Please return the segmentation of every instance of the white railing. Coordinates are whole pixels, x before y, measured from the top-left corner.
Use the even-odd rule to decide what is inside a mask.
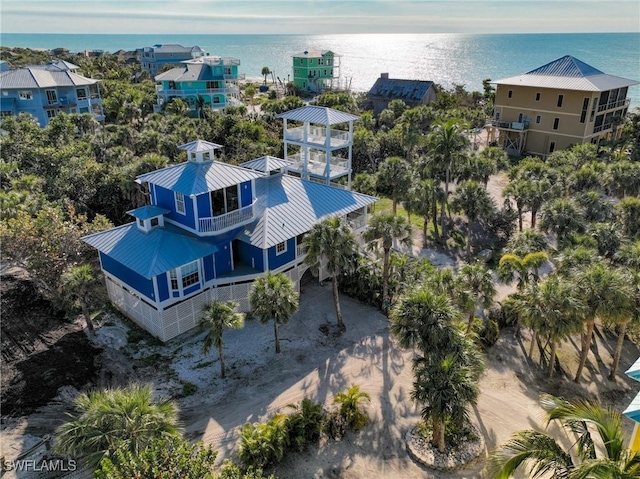
[[[167,96],[178,96],[185,97],[183,96],[204,95],[208,95],[224,93],[239,93],[239,87],[234,85],[228,85],[220,88],[199,89],[193,90],[161,89],[157,90],[158,93],[163,94]]]
[[[599,112],[615,108],[622,106],[626,104],[627,106],[630,102],[630,99],[622,99],[624,100],[620,100],[613,102],[611,102],[607,104],[599,105],[597,111]]]
[[[306,143],[322,145],[326,145],[327,135],[327,129],[322,127],[309,127],[307,131]],[[345,146],[349,144],[349,132],[338,130],[329,130],[330,140],[330,146],[334,147],[341,146]],[[300,127],[296,128],[288,129],[285,132],[285,139],[304,143],[305,140],[305,127]]]
[[[349,218],[347,216],[347,224],[354,230],[358,230],[363,228],[367,226],[366,220],[366,216],[362,215],[357,217]]]
[[[226,80],[245,80],[246,76],[244,73],[238,73],[236,74],[224,74],[223,77]]]
[[[254,204],[250,205],[219,216],[203,218],[199,218],[199,232],[204,233],[218,233],[239,225],[248,222],[254,218]]]
[[[318,174],[319,170],[323,175],[326,165],[326,155],[323,153],[310,152],[309,155],[307,167],[309,171]],[[347,171],[348,165],[348,160],[340,157],[331,156],[330,161],[331,173],[343,173]],[[301,171],[304,167],[304,156],[301,152],[287,157],[293,164],[288,168],[291,170]]]
[[[502,128],[514,130],[524,130],[529,128],[529,122],[509,122],[492,119],[487,119],[485,126],[493,126],[498,128]]]
[[[594,127],[594,133],[596,133],[607,130],[611,129],[613,124],[611,123],[607,123],[602,125]]]
[[[297,245],[296,246],[296,258],[301,258],[299,257],[305,256],[304,250],[304,246],[303,244],[299,244]]]

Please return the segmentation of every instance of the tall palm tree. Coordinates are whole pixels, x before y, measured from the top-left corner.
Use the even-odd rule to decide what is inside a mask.
[[[571,445],[570,449],[564,449],[565,442],[559,442],[554,437],[532,430],[519,431],[508,441],[495,450],[491,455],[488,466],[489,477],[497,479],[508,479],[521,472],[534,479],[540,479],[548,477],[559,478],[613,478],[628,479],[640,477],[640,453],[631,451],[624,447],[625,437],[621,424],[621,414],[612,407],[605,407],[594,401],[577,401],[571,402],[545,394],[541,400],[542,407],[546,411],[547,427],[552,421],[559,424],[567,435],[567,444]]]
[[[635,271],[631,271],[626,275],[626,279],[631,295],[629,303],[629,308],[628,313],[618,317],[616,323],[618,327],[618,338],[611,368],[608,378],[613,381],[616,377],[616,373],[622,352],[625,337],[629,323],[640,324],[640,271]]]
[[[377,177],[378,190],[389,191],[392,199],[392,212],[396,216],[397,208],[397,203],[403,194],[407,192],[411,184],[411,176],[408,162],[402,158],[398,157],[388,157],[379,167]]]
[[[503,191],[504,197],[513,200],[515,203],[518,216],[518,221],[519,231],[523,232],[523,215],[527,208],[528,190],[528,185],[526,180],[516,180],[514,181],[510,181]]]
[[[207,354],[214,345],[217,348],[220,362],[221,374],[222,379],[226,377],[225,365],[224,361],[223,350],[224,346],[223,335],[225,329],[239,329],[243,327],[245,314],[237,312],[238,303],[233,301],[223,302],[217,300],[203,306],[203,316],[199,323],[200,328],[208,332],[203,339],[201,350],[203,354]]]
[[[263,68],[262,66],[261,75],[265,76],[264,77],[264,85],[268,84],[267,83],[267,77],[271,72],[268,66],[264,66]]]
[[[315,224],[305,237],[303,243],[303,250],[306,255],[305,263],[309,265],[313,273],[318,275],[322,262],[326,261],[327,272],[332,276],[332,288],[338,326],[344,331],[346,327],[343,320],[340,307],[338,286],[340,276],[354,267],[356,254],[358,247],[354,234],[344,222],[338,217],[330,217],[320,222]]]
[[[570,199],[562,198],[554,201],[543,209],[541,219],[541,229],[545,231],[552,231],[556,236],[557,244],[561,244],[570,233],[583,231],[585,225],[582,210]]]
[[[590,350],[596,319],[614,321],[625,317],[630,314],[630,299],[632,295],[628,284],[624,275],[619,271],[606,266],[599,262],[595,262],[576,274],[575,279],[584,311],[584,329],[581,334],[581,357],[574,381],[579,383]]]
[[[469,141],[463,132],[466,125],[451,119],[446,122],[441,121],[436,123],[432,131],[427,138],[427,144],[431,154],[437,162],[439,172],[444,172],[445,180],[445,193],[441,213],[441,228],[443,238],[447,239],[447,232],[445,222],[445,212],[449,194],[449,184],[451,180],[451,173],[454,166],[454,162],[464,158]]]
[[[423,247],[427,248],[427,232],[429,217],[431,217],[434,229],[434,237],[438,238],[438,227],[437,214],[438,202],[442,201],[442,197],[444,193],[439,181],[432,179],[426,179],[415,183],[411,188],[409,195],[409,200],[412,204],[414,211],[423,217]]]
[[[471,332],[475,315],[476,308],[480,306],[484,309],[491,307],[496,291],[492,273],[483,263],[477,262],[473,264],[466,264],[460,269],[456,278],[458,297],[464,301],[464,308],[461,304],[461,309],[468,312],[468,322],[466,334]]]
[[[524,292],[516,301],[516,308],[525,325],[531,328],[534,333],[532,340],[532,348],[538,337],[547,339],[550,350],[547,377],[552,378],[556,359],[558,343],[567,338],[572,334],[579,331],[581,327],[581,303],[577,296],[577,288],[573,283],[556,275],[552,275],[546,278],[538,284],[534,283],[528,285]]]
[[[273,320],[275,340],[275,347],[276,353],[280,353],[280,347],[278,331],[278,325],[288,323],[291,317],[298,309],[298,294],[291,280],[283,273],[275,274],[268,271],[265,276],[256,280],[251,290],[249,298],[254,315],[258,317],[263,324]]]
[[[504,283],[510,283],[517,277],[518,282],[517,285],[518,290],[522,291],[529,282],[538,280],[538,269],[548,260],[548,256],[545,252],[537,251],[525,255],[521,257],[515,254],[504,254],[499,261],[498,274],[499,279]]]
[[[80,394],[75,401],[76,413],[71,415],[71,420],[60,426],[56,431],[58,452],[79,458],[84,456],[91,465],[97,465],[104,455],[112,455],[117,449],[126,449],[136,454],[142,451],[152,440],[167,437],[179,436],[177,406],[170,400],[154,401],[151,386],[135,384],[124,388],[110,389]]]
[[[90,291],[96,282],[96,278],[94,270],[89,264],[75,266],[70,268],[62,274],[60,281],[60,288],[63,296],[69,299],[73,302],[77,302],[79,305],[86,323],[88,332],[92,335],[94,334],[94,327],[91,315],[91,296]]]
[[[388,285],[389,287],[389,264],[390,252],[394,242],[399,241],[402,245],[410,247],[412,244],[412,228],[403,217],[394,216],[393,214],[374,215],[370,220],[368,229],[364,232],[364,239],[369,242],[371,249],[375,248],[380,244],[383,251],[383,275],[382,282],[383,290],[382,294],[383,306],[386,312],[388,308],[389,300]]]
[[[492,199],[488,193],[479,183],[472,181],[468,181],[461,184],[456,190],[454,201],[455,209],[463,211],[467,219],[466,252],[468,262],[471,257],[471,244],[472,228],[475,222],[481,217],[486,215],[492,211],[495,207]]]

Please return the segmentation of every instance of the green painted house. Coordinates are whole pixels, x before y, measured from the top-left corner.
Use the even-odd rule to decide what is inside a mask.
[[[332,89],[338,86],[339,77],[340,57],[333,52],[328,50],[317,50],[315,51],[306,51],[293,55],[293,82],[296,87],[302,91],[315,92],[320,92],[327,89]]]

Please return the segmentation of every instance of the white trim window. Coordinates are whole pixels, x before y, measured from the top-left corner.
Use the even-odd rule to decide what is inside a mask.
[[[176,211],[181,214],[185,215],[186,213],[185,198],[183,194],[178,192],[174,192],[175,202]]]
[[[33,99],[32,92],[33,91],[27,90],[23,91],[19,91],[19,96],[20,100],[31,100]]]
[[[85,88],[76,88],[76,92],[77,100],[86,100],[87,98],[87,92]]]
[[[197,260],[169,271],[169,284],[170,290],[174,292],[177,291],[182,294],[183,290],[194,284],[200,283],[200,273],[199,260]]]
[[[287,241],[279,243],[276,246],[276,256],[278,256],[287,252]]]

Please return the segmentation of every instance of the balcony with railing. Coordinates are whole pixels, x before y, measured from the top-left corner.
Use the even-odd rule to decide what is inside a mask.
[[[175,96],[178,97],[183,97],[203,95],[225,94],[234,93],[239,93],[239,87],[236,85],[226,85],[221,88],[195,89],[188,90],[170,89],[163,89],[161,85],[157,85],[161,88],[157,88],[158,93],[167,97]]]
[[[200,218],[198,224],[198,231],[203,234],[218,234],[251,222],[255,217],[255,202],[250,205],[227,213],[225,214],[212,217]]]
[[[329,178],[336,178],[345,175],[349,173],[348,160],[343,158],[332,156],[330,158],[330,162],[327,166],[326,158],[326,154],[322,152],[309,152],[306,164],[306,173],[316,176],[327,177],[327,167],[330,167]],[[291,164],[289,165],[288,170],[294,172],[301,173],[305,173],[305,160],[304,153],[298,153],[287,157]]]
[[[605,123],[599,126],[595,126],[593,132],[594,134],[597,133],[606,131],[612,129],[613,125],[612,121],[608,123]]]
[[[296,258],[299,259],[305,256],[304,249],[304,245],[302,244],[297,244],[296,247]]]
[[[305,139],[305,126],[285,130],[285,139],[291,141],[302,143],[312,144],[322,146],[326,146],[327,138],[327,128],[321,127],[307,127],[306,140]],[[329,137],[330,147],[337,147],[339,148],[348,146],[350,142],[349,133],[350,132],[338,130],[329,130]]]
[[[597,111],[601,112],[617,108],[624,106],[628,106],[630,102],[630,99],[621,99],[623,100],[619,100],[612,102],[606,103],[608,104],[599,105]]]
[[[492,119],[487,119],[485,126],[492,126],[497,128],[516,131],[521,131],[529,129],[529,121],[523,122],[509,122]]]

